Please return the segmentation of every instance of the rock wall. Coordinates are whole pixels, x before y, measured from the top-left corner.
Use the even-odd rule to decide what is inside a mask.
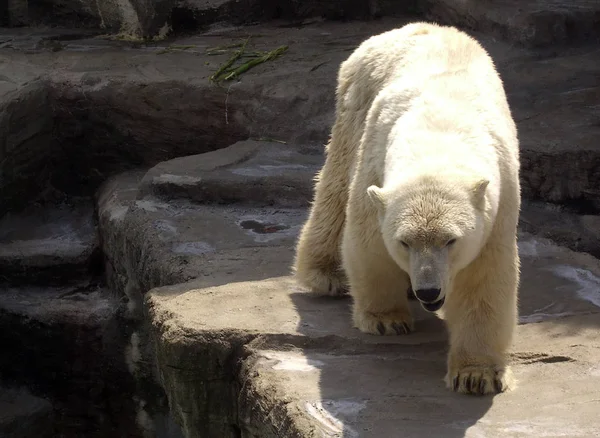
[[[474,0],[413,0],[405,1],[383,0],[337,0],[333,1],[305,0],[107,0],[9,0],[4,10],[0,9],[5,25],[56,25],[80,28],[85,27],[99,29],[133,39],[164,38],[169,32],[193,31],[218,22],[226,22],[238,25],[282,19],[298,24],[306,18],[319,17],[338,20],[367,19],[404,14],[420,14],[431,20],[445,23],[462,25],[473,30],[486,32],[514,42],[530,46],[562,45],[599,39],[600,5],[593,0],[579,0],[571,2],[510,0],[501,2]]]

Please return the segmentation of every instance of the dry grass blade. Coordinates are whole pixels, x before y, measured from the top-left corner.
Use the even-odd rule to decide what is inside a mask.
[[[218,82],[220,76],[226,73],[231,66],[243,55],[246,47],[250,39],[249,37],[242,45],[240,49],[235,52],[230,59],[221,66],[214,74],[210,76],[209,80],[213,82]]]
[[[282,46],[261,56],[251,59],[228,73],[223,79],[227,81],[235,78],[254,67],[268,61],[276,58],[284,53],[288,50],[288,46]]]

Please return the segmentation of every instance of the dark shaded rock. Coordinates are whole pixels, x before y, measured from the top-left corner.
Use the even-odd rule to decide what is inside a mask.
[[[101,256],[99,252],[98,239],[95,226],[93,205],[89,203],[72,206],[63,205],[58,207],[48,208],[35,207],[19,214],[7,213],[0,221],[0,281],[15,284],[62,285],[101,273]]]
[[[338,20],[365,19],[416,11],[418,0],[398,2],[391,0],[335,0],[326,2],[313,0],[299,2],[295,0],[146,0],[114,0],[98,2],[91,0],[38,0],[34,1],[20,0],[10,0],[5,15],[4,22],[11,26],[24,25],[41,25],[86,28],[102,28],[109,32],[122,34],[131,38],[146,38],[163,37],[170,30],[177,32],[194,31],[218,22],[232,23],[237,25],[268,21],[274,19],[283,19],[291,21],[292,25],[299,25],[303,19],[311,17],[321,17]]]
[[[586,252],[600,259],[600,216],[592,215],[582,215],[576,214],[564,207],[550,204],[536,203],[523,203],[520,220],[520,228],[524,231],[551,240],[557,244],[578,252]]]
[[[505,0],[501,1],[491,0],[422,0],[420,4],[427,17],[442,23],[462,26],[511,41],[532,47],[564,45],[574,43],[590,43],[600,40],[600,4],[594,0]]]
[[[249,135],[246,128],[234,118],[225,126],[226,89],[211,87],[208,82],[198,87],[178,81],[154,83],[115,83],[99,85],[93,81],[81,84],[57,84],[53,91],[53,100],[56,117],[56,135],[60,140],[60,154],[56,158],[52,184],[57,188],[71,194],[91,194],[107,176],[129,168],[152,165],[169,158],[217,149],[227,146]],[[89,169],[83,173],[58,171],[63,165],[65,157],[69,157],[68,166],[72,169]],[[235,112],[244,103],[233,103],[229,111]]]
[[[45,189],[50,173],[48,162],[54,150],[55,140],[53,136],[53,121],[49,99],[48,86],[47,81],[35,81],[21,85],[12,81],[0,81],[0,200],[0,216],[10,210],[22,208],[27,200],[36,196]],[[23,77],[18,79],[26,82],[28,78]],[[21,72],[17,70],[13,74]]]
[[[153,195],[164,200],[187,199],[197,203],[241,204],[257,206],[307,207],[313,199],[313,178],[323,163],[322,155],[302,154],[297,147],[265,141],[255,141],[249,140],[237,143],[227,148],[205,154],[183,157],[161,163],[149,170],[141,183],[139,197]]]
[[[518,58],[499,66],[508,92],[508,96],[519,131],[521,150],[521,179],[525,198],[561,203],[589,203],[592,207],[588,213],[593,211],[593,201],[599,197],[594,192],[600,185],[600,144],[597,139],[600,135],[600,87],[597,80],[600,69],[600,50],[596,48],[587,50],[571,50],[560,56],[552,56],[526,60]]]
[[[44,186],[70,195],[91,194],[110,175],[139,166],[151,167],[165,160],[212,151],[248,138],[273,139],[293,145],[310,145],[306,152],[321,155],[333,121],[335,79],[338,66],[358,44],[369,36],[402,25],[396,20],[344,23],[319,22],[300,28],[256,27],[248,50],[267,50],[286,43],[291,47],[284,56],[245,73],[240,80],[216,86],[207,79],[231,54],[209,56],[205,49],[242,41],[248,36],[245,30],[225,29],[174,41],[173,45],[135,45],[98,39],[60,40],[65,49],[57,52],[36,47],[43,36],[40,32],[31,40],[15,38],[0,71],[7,79],[0,84],[6,90],[4,104],[13,106],[4,116],[12,121],[3,123],[6,144],[18,144],[26,166],[17,172],[19,160],[11,156],[0,164],[5,175],[0,184],[7,204],[23,205]],[[518,126],[522,152],[522,185],[525,198],[560,203],[577,203],[588,206],[581,213],[596,214],[600,183],[598,138],[598,75],[600,71],[600,55],[595,47],[557,51],[529,51],[477,35],[492,56],[501,72]],[[47,111],[48,101],[54,118],[51,143],[27,142],[24,135],[49,117],[45,116],[26,121],[24,114]],[[148,190],[157,195],[164,191],[191,199],[200,196],[197,185],[159,183]],[[18,96],[29,96],[34,84],[40,105],[32,106]],[[47,77],[48,90],[35,78]],[[23,50],[35,50],[33,54],[23,55]]]
[[[0,387],[0,436],[10,438],[51,438],[55,436],[53,420],[53,408],[51,403],[47,400],[32,395],[26,389],[4,388]]]
[[[12,385],[25,385],[36,393],[52,399],[55,406],[56,437],[96,437],[117,436],[142,437],[145,425],[151,427],[157,416],[159,421],[166,407],[161,406],[161,392],[153,387],[151,376],[147,377],[143,388],[134,378],[144,348],[139,346],[140,335],[133,336],[133,327],[119,317],[119,302],[107,291],[94,283],[60,288],[3,288],[0,293],[0,365],[2,381]],[[149,420],[139,424],[135,417]],[[141,407],[137,400],[145,402]]]

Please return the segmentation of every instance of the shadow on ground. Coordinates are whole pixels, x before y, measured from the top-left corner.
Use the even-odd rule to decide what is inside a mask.
[[[447,350],[446,331],[441,321],[419,310],[413,302],[419,332],[409,336],[385,337],[361,334],[357,329],[351,328],[351,299],[335,299],[316,297],[303,293],[292,293],[291,298],[300,316],[298,332],[312,338],[316,330],[344,337],[345,342],[341,345],[310,347],[303,350],[308,363],[319,369],[319,400],[307,402],[307,413],[317,421],[329,427],[336,435],[350,438],[399,436],[408,437],[441,436],[451,438],[464,437],[467,429],[474,425],[488,412],[493,402],[493,397],[471,397],[455,394],[447,390],[442,379],[446,371],[446,354]],[[343,310],[343,320],[330,317],[336,313],[325,310],[315,319],[314,305],[327,309],[334,306]]]

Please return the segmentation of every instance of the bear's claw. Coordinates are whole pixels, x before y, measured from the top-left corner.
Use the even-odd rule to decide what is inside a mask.
[[[510,390],[513,385],[513,378],[510,369],[499,369],[489,366],[484,366],[480,367],[474,366],[469,366],[461,369],[455,372],[450,384],[447,378],[448,387],[454,391],[465,394],[480,395],[496,394]]]
[[[399,335],[404,334],[408,334],[411,332],[411,328],[405,323],[400,324],[395,322],[396,323],[392,323],[392,327],[396,332]]]
[[[408,312],[396,311],[381,313],[362,312],[355,316],[355,324],[362,332],[379,335],[405,335],[413,332],[413,322],[412,318]]]

